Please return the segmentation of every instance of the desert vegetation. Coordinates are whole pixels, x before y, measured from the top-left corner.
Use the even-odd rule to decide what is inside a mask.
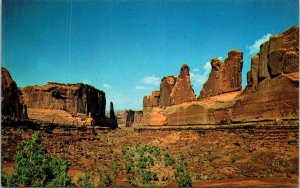
[[[57,133],[57,130],[50,133],[42,131],[38,134],[38,139],[34,137],[37,133],[24,129],[2,128],[2,142],[3,146],[2,155],[2,162],[3,166],[2,185],[28,185],[33,184],[42,186],[63,185],[66,176],[66,185],[79,186],[174,186],[197,186],[199,182],[209,182],[232,179],[263,178],[274,178],[280,181],[288,181],[284,177],[291,181],[297,181],[298,173],[298,150],[296,146],[298,137],[296,128],[287,126],[283,129],[268,127],[259,129],[235,127],[219,130],[214,129],[184,130],[170,130],[166,131],[158,130],[135,132],[130,128],[125,128],[112,131],[105,131],[99,132],[95,135],[82,132]],[[48,163],[37,162],[36,168],[45,170],[54,175],[43,177],[37,176],[37,181],[30,180],[22,181],[15,176],[20,173],[16,166],[26,171],[26,167],[16,164],[25,164],[17,157],[26,151],[23,143],[31,147],[41,148],[39,152],[30,152],[35,155],[40,153]],[[53,161],[50,169],[49,161]],[[32,146],[28,143],[36,143]],[[44,163],[45,167],[41,167]]]

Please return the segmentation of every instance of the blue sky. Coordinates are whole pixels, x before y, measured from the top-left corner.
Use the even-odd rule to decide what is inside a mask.
[[[257,52],[260,43],[265,40],[272,34],[280,33],[294,25],[298,25],[298,0],[208,0],[186,1],[156,0],[144,1],[130,0],[126,1],[96,0],[49,1],[39,0],[2,0],[2,65],[8,69],[20,88],[29,85],[41,85],[51,81],[66,83],[74,83],[81,82],[89,84],[106,92],[107,102],[113,101],[116,109],[142,109],[143,96],[151,93],[151,91],[159,88],[160,79],[168,75],[178,75],[181,65],[186,63],[190,66],[192,83],[197,96],[210,71],[209,60],[214,57],[220,57],[223,61],[231,49],[238,49],[244,52],[243,88],[246,84],[246,73],[249,69],[251,56]]]

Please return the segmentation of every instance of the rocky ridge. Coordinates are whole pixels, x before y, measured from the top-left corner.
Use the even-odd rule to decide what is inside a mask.
[[[224,63],[220,60],[214,57],[210,62],[212,67],[211,72],[207,81],[204,85],[197,100],[193,94],[193,90],[190,84],[189,69],[187,65],[183,65],[179,77],[168,76],[162,79],[160,91],[154,91],[151,96],[144,97],[143,113],[143,117],[142,121],[144,125],[192,125],[215,124],[228,124],[241,122],[258,121],[262,121],[266,119],[299,119],[299,105],[298,97],[299,93],[299,36],[299,26],[293,26],[281,34],[273,35],[270,40],[260,45],[260,52],[252,57],[251,62],[251,69],[247,74],[247,87],[242,92],[241,81],[241,75],[243,63],[243,53],[238,50],[231,50],[228,55]]]

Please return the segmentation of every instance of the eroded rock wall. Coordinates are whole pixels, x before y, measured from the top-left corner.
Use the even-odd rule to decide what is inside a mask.
[[[199,98],[201,99],[202,98],[209,97],[225,93],[242,90],[242,78],[241,80],[242,74],[243,58],[243,54],[241,51],[237,50],[230,50],[232,51],[228,52],[228,56],[224,62],[224,63],[219,59],[218,58],[214,58],[210,61],[211,65],[211,72],[208,79],[204,85],[203,84],[203,89],[201,90]]]
[[[246,88],[241,96],[237,97],[237,101],[233,107],[232,120],[235,121],[245,121],[262,119],[291,118],[299,118],[298,114],[299,110],[299,102],[298,98],[299,92],[299,36],[299,27],[293,27],[280,34],[274,35],[267,41],[260,46],[260,52],[251,58],[251,70],[248,72],[247,77],[248,82]]]
[[[50,121],[57,123],[64,123],[78,125],[84,125],[86,119],[90,112],[92,117],[96,123],[100,121],[105,117],[105,108],[106,102],[105,93],[91,86],[83,84],[67,84],[53,83],[51,82],[42,86],[28,86],[21,89],[22,95],[22,100],[28,108],[29,118]]]
[[[27,107],[23,104],[20,102],[19,97],[20,93],[16,83],[12,78],[10,74],[6,68],[2,67],[1,68],[1,76],[2,80],[1,89],[1,107],[2,115],[6,116],[10,116],[18,118],[27,118]]]
[[[293,27],[280,34],[272,36],[269,41],[263,43],[260,47],[260,52],[251,58],[251,69],[247,74],[247,87],[241,92],[241,77],[243,62],[243,52],[236,50],[230,51],[224,63],[220,60],[216,58],[211,60],[212,69],[208,79],[200,93],[199,100],[195,101],[189,79],[189,68],[185,65],[181,68],[181,72],[177,79],[173,77],[167,77],[162,80],[160,93],[156,95],[152,94],[152,99],[156,105],[144,105],[143,114],[143,125],[192,125],[215,124],[227,124],[254,121],[263,121],[267,119],[275,120],[282,119],[299,119],[299,67],[299,48],[298,43],[299,27]]]
[[[143,111],[127,110],[125,110],[125,125],[126,127],[130,127],[136,125],[141,125],[142,123]]]

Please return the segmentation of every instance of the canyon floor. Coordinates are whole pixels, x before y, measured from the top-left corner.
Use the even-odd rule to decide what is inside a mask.
[[[123,127],[113,131],[99,130],[94,135],[88,130],[77,130],[55,129],[50,132],[42,130],[43,142],[48,153],[68,160],[70,164],[69,174],[75,183],[79,173],[90,173],[94,178],[94,185],[99,185],[101,172],[112,178],[112,184],[118,186],[129,186],[133,185],[164,186],[177,186],[174,174],[174,169],[161,163],[155,159],[153,169],[158,172],[158,179],[147,184],[140,184],[132,179],[126,170],[129,155],[138,156],[133,152],[139,152],[141,147],[158,149],[162,153],[169,154],[176,160],[181,157],[187,162],[188,169],[193,181],[193,186],[278,186],[297,187],[298,183],[298,120],[289,120],[285,121],[268,121],[253,125],[243,125],[184,127],[127,128]],[[22,127],[2,127],[2,154],[2,165],[9,173],[13,173],[13,160],[16,150],[17,144],[31,136],[33,130]]]

